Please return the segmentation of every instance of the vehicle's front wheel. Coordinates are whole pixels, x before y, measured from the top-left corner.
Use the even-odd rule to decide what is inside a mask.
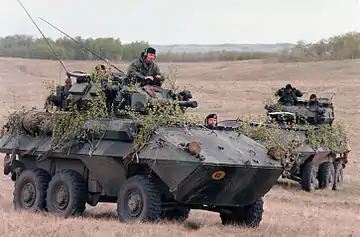
[[[303,165],[301,173],[301,179],[300,184],[301,182],[301,188],[306,191],[310,192],[314,190],[315,190],[316,186],[317,176],[317,168],[313,163],[312,161],[308,161],[304,164]]]
[[[154,181],[150,178],[144,175],[135,175],[124,182],[118,194],[117,208],[117,212],[119,220],[124,222],[139,221],[156,221],[161,219],[162,210],[161,203],[161,193],[158,189]]]
[[[247,227],[255,228],[259,226],[261,221],[262,221],[263,209],[263,200],[264,199],[260,198],[253,203],[243,207],[226,210],[222,210],[220,213],[220,217],[223,225],[235,224],[239,225],[243,225]]]
[[[319,188],[323,189],[327,188],[332,190],[333,186],[335,176],[335,172],[333,162],[324,162],[326,163],[322,163],[319,167],[318,174]]]
[[[180,207],[175,207],[175,208],[170,210],[166,210],[164,213],[164,219],[171,221],[177,221],[181,222],[186,220],[189,217],[190,209],[186,207],[184,207],[178,206]]]

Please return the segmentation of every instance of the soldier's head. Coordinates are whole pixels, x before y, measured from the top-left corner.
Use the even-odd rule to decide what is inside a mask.
[[[205,124],[206,126],[211,128],[212,127],[218,126],[217,125],[217,114],[213,113],[214,114],[210,114],[206,117],[205,122]]]
[[[292,88],[291,84],[287,84],[285,88],[285,92],[288,93],[290,93],[291,92],[293,88]]]
[[[310,97],[310,101],[317,101],[317,98],[316,94],[311,94]]]
[[[147,63],[150,63],[156,59],[156,50],[154,48],[150,47],[149,47],[145,49],[143,53],[143,57]]]
[[[99,64],[95,66],[95,76],[100,80],[104,80],[108,79],[106,77],[106,66],[102,64]]]

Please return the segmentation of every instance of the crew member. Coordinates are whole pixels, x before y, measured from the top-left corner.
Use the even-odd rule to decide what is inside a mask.
[[[311,106],[318,105],[319,103],[317,99],[317,98],[316,94],[311,94],[309,100],[309,104],[308,102],[309,106]]]
[[[156,58],[156,51],[154,48],[150,47],[148,48],[147,48],[140,54],[139,58],[135,59],[129,66],[128,69],[128,73],[127,73],[129,78],[134,80],[139,83],[142,86],[148,85],[152,85],[161,86],[165,78],[161,75],[159,67],[154,61]]]
[[[206,117],[205,122],[205,126],[208,128],[213,128],[217,126],[217,114],[213,113],[214,114],[210,114]]]
[[[287,84],[285,88],[282,88],[278,90],[275,94],[275,96],[279,96],[280,97],[278,101],[280,103],[284,105],[295,105],[297,102],[297,97],[302,97],[303,93],[299,90],[291,86],[291,84]]]

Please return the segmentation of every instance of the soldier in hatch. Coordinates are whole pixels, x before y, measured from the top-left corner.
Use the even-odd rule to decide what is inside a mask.
[[[279,96],[280,97],[278,101],[280,103],[284,105],[295,105],[297,102],[297,97],[302,97],[303,93],[299,90],[291,86],[291,84],[287,84],[285,88],[282,88],[278,90],[275,94],[275,96]]]
[[[94,77],[98,79],[99,80],[103,80],[107,81],[106,69],[105,65],[99,64],[95,66],[95,68]]]
[[[216,127],[217,125],[217,114],[213,113],[214,114],[210,114],[206,117],[205,121],[205,125],[206,127],[211,129],[212,128]]]
[[[311,102],[317,101],[317,97],[316,94],[311,94],[309,100],[309,101],[313,101]]]
[[[150,47],[144,50],[141,54],[139,58],[135,59],[130,65],[128,69],[128,77],[135,80],[137,82],[141,84],[141,86],[150,85],[152,85],[161,86],[164,80],[163,76],[161,75],[159,67],[154,61],[156,57],[156,51],[154,48]]]
[[[311,94],[309,100],[308,105],[310,106],[314,106],[319,104],[319,102],[318,102],[316,94]]]

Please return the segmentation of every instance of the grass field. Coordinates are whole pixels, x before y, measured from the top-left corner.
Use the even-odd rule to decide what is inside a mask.
[[[178,69],[176,79],[179,86],[186,87],[192,91],[194,97],[199,103],[199,108],[195,109],[203,116],[211,112],[217,112],[220,120],[244,115],[264,113],[264,100],[272,97],[276,89],[290,83],[305,92],[305,98],[314,92],[320,96],[330,96],[335,92],[335,113],[336,119],[344,121],[351,126],[351,151],[348,164],[344,172],[344,187],[342,191],[316,191],[312,193],[301,191],[298,185],[276,185],[265,197],[264,216],[260,227],[255,230],[222,226],[218,214],[201,211],[191,211],[189,220],[200,224],[199,230],[189,230],[182,224],[173,223],[153,224],[123,224],[116,221],[115,204],[100,204],[95,207],[90,207],[86,210],[85,217],[76,219],[63,219],[41,214],[17,213],[13,211],[12,200],[13,184],[9,177],[2,176],[0,180],[0,236],[64,236],[183,236],[324,236],[360,236],[360,174],[358,170],[360,166],[358,158],[360,147],[360,106],[360,65],[357,60],[343,61],[281,64],[258,61],[172,64],[172,67]],[[58,61],[52,61],[0,58],[0,99],[5,102],[0,107],[0,115],[6,115],[9,107],[25,105],[42,107],[47,92],[43,85],[44,80],[58,79],[60,68]],[[86,62],[66,61],[69,70],[91,70],[96,62]],[[162,70],[167,72],[169,64],[159,64]],[[127,68],[123,63],[122,68]]]

